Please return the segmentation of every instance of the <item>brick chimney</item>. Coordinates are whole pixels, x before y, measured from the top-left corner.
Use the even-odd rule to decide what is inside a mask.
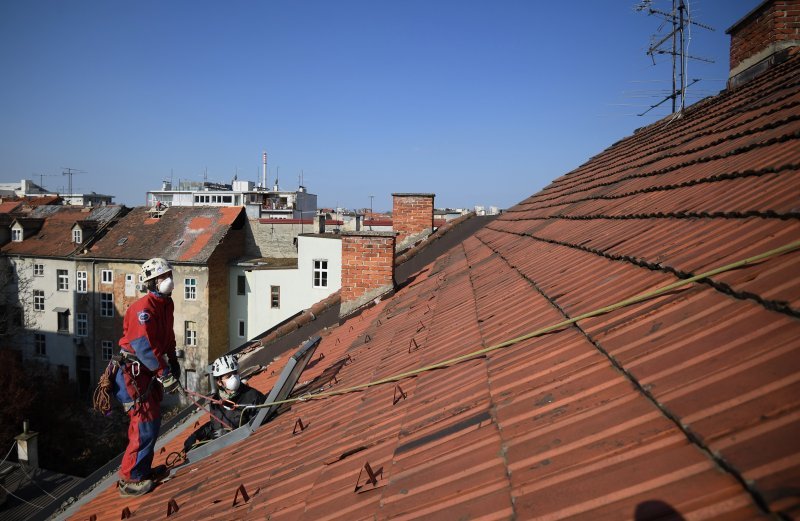
[[[395,282],[394,257],[396,232],[357,231],[359,232],[341,232],[342,250],[341,294],[340,317],[346,316],[376,298],[394,292]]]
[[[429,235],[433,230],[433,210],[435,193],[393,193],[393,211],[392,218],[394,231],[398,232],[397,246],[398,252],[403,250]]]
[[[731,36],[730,53],[730,70],[728,88],[735,88],[747,82],[773,66],[785,60],[790,47],[800,45],[800,0],[765,0],[725,32]]]

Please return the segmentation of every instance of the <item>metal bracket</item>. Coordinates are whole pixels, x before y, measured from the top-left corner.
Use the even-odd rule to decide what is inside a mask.
[[[251,498],[248,494],[244,486],[244,484],[240,484],[236,491],[236,492],[232,506],[232,508],[237,506],[237,502],[240,495],[240,493],[244,503],[248,503]],[[257,495],[260,491],[260,487],[255,490],[253,496]]]
[[[416,341],[415,338],[412,337],[412,338],[409,343],[408,351],[409,355],[412,351],[412,344],[414,348],[413,350],[415,350],[419,348],[419,346]]]
[[[169,517],[173,514],[178,512],[179,511],[179,507],[175,499],[176,498],[171,498],[168,503],[167,516],[168,517]]]
[[[121,518],[122,520],[131,518],[132,514],[129,508],[127,507],[128,506],[124,507],[121,513]]]
[[[293,431],[293,435],[296,435],[298,432],[298,426],[299,428],[299,432],[300,432],[304,431],[307,427],[307,425],[304,425],[301,418],[297,418]]]
[[[407,394],[403,391],[399,384],[397,385],[396,385],[394,390],[393,405],[396,405],[401,399],[405,399],[407,398]],[[399,395],[398,393],[399,390]]]
[[[360,470],[356,485],[354,492],[360,492],[362,488],[368,484],[371,484],[372,486],[371,490],[377,488],[378,480],[378,476],[382,477],[383,467],[379,468],[377,472],[373,471],[373,470],[368,462],[366,462],[363,468]],[[362,475],[364,470],[366,470],[368,477],[364,485],[359,485],[360,481]]]

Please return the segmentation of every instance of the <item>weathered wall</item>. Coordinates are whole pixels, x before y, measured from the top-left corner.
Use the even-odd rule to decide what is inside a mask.
[[[308,233],[313,231],[313,223],[301,223],[294,221],[288,223],[272,222],[261,222],[268,220],[248,219],[246,226],[246,235],[245,256],[255,257],[297,258],[297,250],[295,238],[302,233]]]

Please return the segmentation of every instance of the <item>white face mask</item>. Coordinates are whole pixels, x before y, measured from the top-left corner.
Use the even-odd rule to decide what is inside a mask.
[[[160,282],[158,287],[158,291],[163,294],[167,295],[171,294],[174,288],[174,284],[172,279],[173,278],[169,277]]]
[[[227,390],[232,392],[237,391],[239,387],[241,382],[240,378],[238,374],[234,374],[226,379],[224,383]]]

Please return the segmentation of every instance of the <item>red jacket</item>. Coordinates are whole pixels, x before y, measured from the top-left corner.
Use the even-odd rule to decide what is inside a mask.
[[[147,294],[132,304],[126,311],[123,324],[123,335],[119,343],[123,350],[135,354],[141,364],[159,377],[169,374],[170,370],[165,356],[174,363],[176,359],[175,348],[176,344],[173,326],[174,322],[174,304],[171,297],[151,292]]]

